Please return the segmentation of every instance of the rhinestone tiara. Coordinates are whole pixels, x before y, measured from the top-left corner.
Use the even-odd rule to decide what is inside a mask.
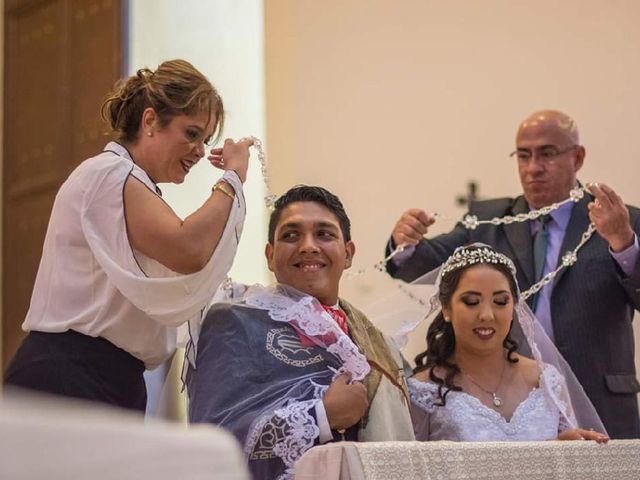
[[[486,263],[497,264],[502,264],[508,267],[515,279],[516,276],[516,268],[512,261],[504,255],[486,246],[480,247],[473,245],[468,246],[458,247],[445,263],[440,271],[442,276],[451,271],[466,267],[470,265]]]

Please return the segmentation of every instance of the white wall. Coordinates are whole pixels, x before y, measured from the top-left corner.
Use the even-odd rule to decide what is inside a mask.
[[[454,203],[454,196],[465,193],[467,181],[478,180],[482,197],[513,195],[520,191],[515,162],[510,159],[517,123],[533,110],[556,107],[576,118],[588,153],[580,180],[610,183],[628,203],[640,205],[637,131],[640,126],[640,2],[632,0],[462,0],[452,1],[402,0],[266,0],[265,10],[268,134],[275,191],[280,193],[298,182],[324,185],[342,198],[351,218],[357,248],[355,267],[369,267],[381,259],[385,242],[397,218],[406,207],[420,207],[450,216],[433,229],[435,233],[450,229],[463,210]],[[341,291],[357,305],[366,305],[386,290],[394,288],[385,276],[372,274],[364,278],[343,281]],[[420,331],[409,356],[424,345],[424,330]]]

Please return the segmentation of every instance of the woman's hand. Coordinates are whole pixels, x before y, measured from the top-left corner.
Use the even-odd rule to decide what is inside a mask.
[[[249,138],[235,142],[231,139],[226,139],[224,143],[223,147],[213,148],[208,159],[214,167],[224,170],[232,170],[236,172],[243,183],[245,182],[248,168],[249,151],[249,147],[253,145],[253,140]]]
[[[559,440],[593,440],[599,443],[608,443],[609,437],[604,434],[597,432],[593,430],[587,430],[579,428],[572,429],[566,430],[560,433],[557,438]]]

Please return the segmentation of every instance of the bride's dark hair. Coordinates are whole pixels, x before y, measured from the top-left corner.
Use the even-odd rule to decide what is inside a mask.
[[[429,369],[429,377],[431,381],[438,385],[439,406],[445,406],[447,394],[451,391],[458,391],[462,389],[453,383],[454,376],[460,373],[460,369],[451,359],[454,353],[456,344],[454,331],[451,323],[445,321],[442,311],[435,317],[428,330],[426,338],[427,342],[427,349],[415,357],[416,367],[413,371],[414,374]],[[441,305],[449,307],[453,295],[463,274],[469,269],[479,265],[485,265],[495,269],[504,275],[508,281],[515,305],[518,301],[518,288],[512,273],[506,264],[498,263],[483,262],[470,264],[446,272],[441,279],[439,297]],[[504,340],[503,345],[507,352],[506,357],[509,362],[515,363],[519,360],[513,356],[518,347],[518,343],[509,336],[516,316],[515,309],[509,332]],[[437,368],[439,374],[444,374],[443,378],[435,373]],[[469,251],[478,247],[467,247]]]

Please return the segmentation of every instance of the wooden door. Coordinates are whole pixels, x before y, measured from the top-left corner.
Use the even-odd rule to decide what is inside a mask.
[[[4,369],[24,336],[20,327],[28,308],[50,212],[57,190],[73,168],[83,160],[99,152],[107,141],[106,127],[100,120],[99,109],[103,98],[123,72],[124,10],[127,0],[5,0],[5,37],[3,207],[2,332]]]

